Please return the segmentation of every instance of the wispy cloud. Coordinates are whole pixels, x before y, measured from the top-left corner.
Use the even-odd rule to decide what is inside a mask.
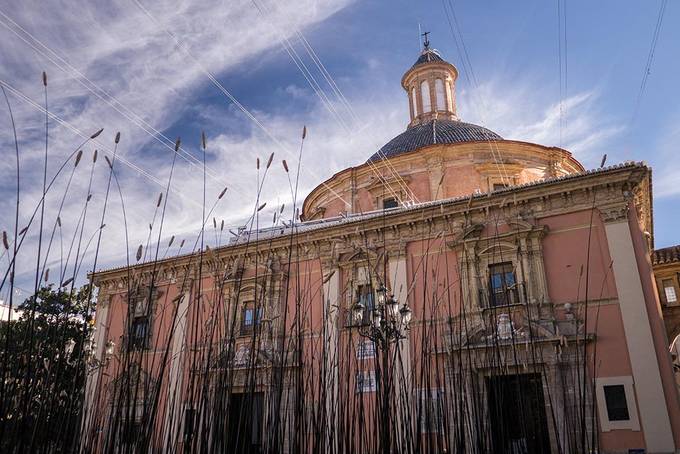
[[[162,131],[179,120],[193,102],[193,93],[210,83],[201,67],[213,74],[235,71],[278,43],[276,34],[288,34],[324,20],[348,4],[347,0],[305,1],[278,5],[267,10],[269,17],[265,21],[250,0],[223,2],[154,2],[147,5],[153,21],[133,3],[115,4],[82,0],[56,5],[22,3],[0,6],[0,37],[3,42],[0,78],[42,105],[41,70],[48,72],[50,111],[89,135],[100,127],[106,128],[98,143],[85,150],[85,157],[76,172],[62,216],[65,249],[76,231],[77,219],[87,196],[90,159],[94,146],[105,146],[111,151],[115,131],[123,131],[119,155],[140,169],[136,171],[119,161],[118,171],[125,198],[132,247],[146,240],[150,220],[158,194],[169,173],[170,151],[159,155],[159,145],[148,134],[154,130]],[[25,225],[41,194],[42,113],[10,93],[21,139],[22,217],[21,225]],[[197,163],[179,161],[167,218],[167,235],[197,230],[196,217],[200,212],[202,181]],[[101,264],[124,257],[124,241],[122,213],[113,194],[107,216]],[[15,201],[12,197],[14,165],[7,150],[11,150],[11,130],[6,112],[3,108],[0,142],[5,155],[0,168],[3,176],[1,205],[2,213],[12,213]],[[80,140],[72,131],[51,121],[50,176]],[[85,232],[85,239],[98,227],[108,169],[103,163],[100,147],[100,160],[96,167],[92,201],[88,210],[92,215]],[[208,181],[208,195],[210,204],[226,182],[238,187],[240,178],[220,170],[221,160],[213,158],[209,165],[217,176]],[[48,219],[54,220],[66,179],[61,176],[48,198]],[[200,63],[196,65],[162,29],[168,29],[181,40]],[[11,217],[6,215],[0,227],[12,232]],[[30,270],[32,259],[20,262],[20,269]],[[189,151],[200,161],[197,146],[188,146]],[[216,102],[229,102],[215,90]],[[29,243],[21,257],[28,257],[33,245]],[[30,239],[37,233],[35,226],[29,231]],[[52,260],[58,261],[59,254],[52,252]]]
[[[527,78],[523,80],[516,80],[511,82],[492,80],[472,90],[468,89],[462,92],[460,101],[462,114],[466,121],[478,122],[498,132],[505,138],[530,142],[551,146],[560,146],[570,151],[587,166],[598,160],[605,144],[623,131],[624,125],[611,116],[605,115],[599,101],[598,91],[594,90],[577,93],[565,98],[561,105],[555,98],[554,94],[540,89],[541,82]]]

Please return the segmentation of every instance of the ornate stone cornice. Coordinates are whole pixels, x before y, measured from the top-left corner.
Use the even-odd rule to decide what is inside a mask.
[[[605,223],[611,223],[626,222],[628,218],[628,212],[629,206],[626,200],[618,202],[611,204],[597,207],[600,212],[602,217],[602,218]]]
[[[339,219],[296,234],[293,244],[289,233],[255,242],[225,246],[212,251],[219,263],[227,264],[239,259],[246,265],[253,262],[255,255],[280,258],[283,268],[292,252],[294,261],[319,260],[323,255],[340,254],[343,245],[382,247],[389,245],[396,247],[407,242],[433,239],[443,232],[447,239],[460,234],[460,226],[488,223],[490,219],[536,219],[580,211],[589,210],[594,206],[607,212],[607,219],[624,215],[621,211],[629,203],[624,193],[633,189],[647,176],[649,169],[642,164],[630,164],[619,167],[540,183],[531,184],[493,193],[426,203],[413,207],[366,215],[352,219]],[[199,256],[195,254],[165,259],[158,264],[149,263],[133,266],[133,276],[149,272],[155,267],[180,269],[180,267],[195,269]],[[128,274],[125,267],[113,270],[96,272],[95,281],[98,286],[122,279]],[[331,241],[337,244],[335,252],[331,246]]]

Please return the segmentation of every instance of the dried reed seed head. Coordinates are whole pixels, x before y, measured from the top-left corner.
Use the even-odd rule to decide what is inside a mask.
[[[61,226],[61,220],[59,216],[57,218],[57,223],[60,228]]]
[[[159,196],[157,202],[157,207],[159,207],[162,201],[163,197],[163,193],[161,193],[163,192],[159,193]]]
[[[107,163],[111,170],[112,168],[113,170],[113,166],[111,162],[107,156],[105,156],[105,159]]]
[[[7,251],[9,249],[9,245],[6,231],[3,231],[2,236],[3,245]]]
[[[227,191],[227,187],[225,187],[219,195],[218,198],[218,200],[222,198],[225,194]]]
[[[280,210],[279,214],[280,212],[280,214],[283,213],[285,205],[286,204],[282,204]]]
[[[20,236],[27,232],[28,228],[28,226],[24,227],[19,233],[19,237]]]
[[[61,283],[60,287],[65,287],[69,285],[73,280],[73,277],[70,277]]]
[[[307,125],[303,126],[302,137],[303,141],[306,137],[307,131],[306,126]]]
[[[256,159],[256,167],[259,171],[260,167],[260,160],[258,156]]]
[[[175,152],[179,152],[178,151],[181,145],[181,139],[178,137],[176,140],[174,150]]]
[[[46,87],[47,85],[47,76],[45,71],[43,71],[42,74],[42,81],[44,86]]]
[[[267,170],[269,168],[273,160],[274,154],[274,152],[271,153],[266,166]]]
[[[266,202],[264,203],[260,206],[258,207],[257,212],[258,212],[265,208],[266,204]]]
[[[213,223],[215,230],[217,227],[217,225],[216,220],[213,216]]]
[[[273,217],[273,221],[274,225],[276,223],[277,215],[279,213],[275,212],[274,213]]]
[[[204,150],[206,149],[207,142],[206,139],[205,133],[203,130],[201,133],[201,143]]]
[[[117,132],[115,137],[114,142],[116,144],[118,144],[120,140],[120,137],[121,133],[119,132]]]
[[[87,198],[87,202],[89,202],[91,200],[92,196],[92,194],[89,194]]]
[[[169,241],[168,246],[169,248],[173,243],[175,238],[174,234],[173,237],[172,235]]]
[[[138,261],[140,260],[142,256],[142,252],[143,246],[140,244],[137,250],[136,255],[136,260]]]
[[[101,128],[89,137],[91,138],[89,139],[94,139],[98,137],[103,131],[105,129]]]
[[[223,231],[224,229],[224,221],[222,218],[221,222],[220,231]]]
[[[98,154],[98,150],[96,149],[95,148],[93,155],[93,163],[96,163]]]
[[[49,271],[50,271],[48,267],[45,271],[44,277],[44,281],[47,282],[49,278]]]
[[[100,229],[103,229],[106,225],[107,224],[102,224],[100,227]]]
[[[153,228],[151,223],[149,223],[149,230],[153,230],[151,229]]]
[[[282,162],[284,169],[288,174],[289,170],[289,169],[286,161],[285,158]]]
[[[605,153],[602,158],[601,162],[600,167],[604,167],[605,163],[606,163],[607,155],[606,153]]]
[[[185,239],[182,239],[182,240],[179,247],[182,248],[185,243]]]
[[[79,150],[76,156],[76,158],[75,162],[74,167],[77,167],[82,157],[83,151],[81,150]]]

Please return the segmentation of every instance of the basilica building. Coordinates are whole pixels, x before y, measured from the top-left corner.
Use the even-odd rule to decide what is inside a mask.
[[[563,148],[507,139],[484,127],[464,122],[457,114],[458,70],[427,43],[401,80],[410,120],[405,130],[355,166],[342,170],[320,184],[305,198],[298,220],[257,230],[245,229],[226,246],[116,269],[98,271],[92,278],[99,289],[93,362],[84,411],[84,448],[91,451],[281,453],[585,453],[675,453],[680,449],[680,405],[650,252],[654,250],[651,171],[644,163],[631,162],[588,170]]]

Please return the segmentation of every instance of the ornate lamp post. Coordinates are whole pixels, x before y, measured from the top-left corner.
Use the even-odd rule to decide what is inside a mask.
[[[400,308],[398,302],[382,283],[376,291],[377,301],[367,314],[367,308],[358,298],[352,309],[352,318],[360,335],[373,341],[380,349],[382,353],[382,361],[381,376],[376,377],[380,386],[382,402],[381,409],[382,424],[381,431],[383,452],[387,454],[391,449],[390,440],[392,436],[390,428],[390,391],[391,385],[390,378],[387,374],[390,349],[390,345],[406,338],[406,332],[408,331],[412,316],[412,312],[406,303]],[[368,315],[368,323],[363,323],[365,315]]]
[[[366,313],[366,306],[358,299],[352,308],[352,316],[355,326],[358,326],[359,334],[374,341],[381,349],[386,350],[390,344],[405,338],[405,334],[409,327],[413,313],[406,303],[400,308],[398,302],[382,283],[380,286],[376,291],[377,297],[377,302],[368,314],[370,323],[364,325],[362,322]]]

